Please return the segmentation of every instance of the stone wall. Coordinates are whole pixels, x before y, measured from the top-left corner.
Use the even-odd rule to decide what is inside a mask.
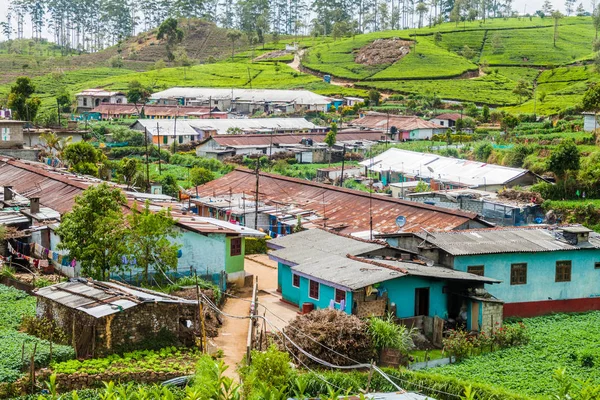
[[[503,303],[499,302],[492,302],[484,301],[482,309],[482,325],[481,329],[485,332],[490,332],[501,327],[503,319]]]
[[[0,155],[7,156],[34,162],[38,161],[39,157],[40,150],[36,149],[8,149],[0,148]]]

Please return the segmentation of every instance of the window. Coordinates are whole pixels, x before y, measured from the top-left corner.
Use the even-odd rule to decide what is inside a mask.
[[[87,106],[88,104],[88,99],[84,97],[83,100],[83,106]]]
[[[163,144],[167,144],[168,143],[168,139],[167,136],[163,136]]]
[[[233,256],[237,256],[241,255],[242,251],[242,239],[240,238],[232,238],[231,241],[230,255]]]
[[[335,289],[335,303],[341,303],[343,300],[345,303],[346,299],[346,292],[342,290],[338,289]]]
[[[319,298],[319,283],[315,281],[310,280],[309,283],[309,297],[313,299],[318,300]]]
[[[556,269],[555,282],[570,282],[571,280],[571,269],[572,265],[571,261],[557,261],[556,264]]]
[[[440,126],[444,126],[445,122],[444,121],[440,121]]]
[[[182,144],[183,142],[183,136],[179,136],[178,139],[179,144]]]
[[[519,263],[517,264],[511,264],[511,275],[510,284],[513,285],[527,284],[527,263]]]
[[[600,269],[600,262],[595,262],[594,267],[596,269]]]
[[[479,265],[475,266],[468,266],[467,271],[469,273],[480,276],[484,276],[484,266],[482,265]]]
[[[292,279],[292,286],[298,288],[300,285],[300,276],[295,274],[293,274]]]

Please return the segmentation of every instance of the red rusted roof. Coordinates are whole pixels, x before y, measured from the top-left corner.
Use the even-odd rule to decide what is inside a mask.
[[[222,147],[237,146],[246,146],[275,145],[279,144],[283,145],[300,144],[302,139],[311,139],[316,142],[323,142],[326,135],[325,133],[316,133],[293,134],[230,134],[214,135],[206,139],[206,141],[213,139]],[[381,131],[354,130],[348,131],[339,131],[336,136],[337,141],[360,141],[362,140],[375,141],[385,140],[385,134]]]
[[[143,105],[145,116],[149,117],[156,116],[168,116],[172,117],[177,116],[182,117],[192,112],[197,113],[209,113],[212,108],[205,106],[186,106],[164,105]],[[108,115],[136,115],[141,112],[142,106],[138,104],[137,110],[135,104],[108,104],[104,103],[93,109],[92,112],[96,112]]]
[[[431,122],[423,120],[415,116],[409,116],[389,115],[384,113],[370,112],[362,117],[352,121],[350,125],[373,129],[388,129],[393,126],[402,131],[406,131],[418,129],[440,129],[444,127]]]
[[[456,121],[462,118],[463,118],[460,113],[444,113],[434,117],[434,119],[445,120],[449,120]]]
[[[419,231],[423,228],[432,231],[449,231],[458,228],[471,221],[479,221],[475,213],[446,209],[408,201],[332,186],[299,179],[264,173],[261,172],[259,180],[259,200],[265,202],[270,201],[297,206],[325,217],[327,227],[336,228],[344,234],[369,230],[369,210],[372,203],[373,230],[383,233],[393,233],[399,230],[395,223],[397,216],[404,216],[407,221],[402,230],[406,232]],[[201,197],[221,196],[239,193],[254,194],[256,189],[256,179],[253,170],[238,169],[218,179],[198,187],[198,192]],[[486,226],[486,222],[475,226]]]

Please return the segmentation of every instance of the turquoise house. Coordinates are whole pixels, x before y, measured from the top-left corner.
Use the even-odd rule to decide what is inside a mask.
[[[511,228],[484,230],[465,230],[449,232],[420,233],[387,235],[388,243],[418,252],[421,256],[452,269],[488,277],[502,282],[485,286],[488,292],[504,301],[504,317],[515,316],[526,317],[557,312],[580,312],[600,309],[600,235],[582,226],[567,226],[546,228]]]
[[[271,240],[268,244],[271,249],[270,258],[278,262],[278,286],[284,301],[296,305],[304,311],[311,309],[334,308],[360,317],[381,316],[391,313],[402,320],[417,317],[434,317],[457,320],[462,314],[463,322],[477,329],[482,325],[484,314],[480,309],[485,301],[484,283],[495,284],[497,280],[439,266],[429,265],[414,259],[415,255],[376,241],[368,241],[319,229],[313,229]],[[470,315],[476,302],[478,311]],[[489,298],[497,305],[497,300]]]

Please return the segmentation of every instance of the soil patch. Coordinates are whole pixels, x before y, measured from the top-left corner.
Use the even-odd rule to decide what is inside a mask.
[[[255,62],[258,61],[266,60],[276,58],[287,55],[289,51],[283,50],[276,50],[278,51],[274,51],[263,54],[259,56],[254,59]]]
[[[370,44],[363,47],[358,51],[355,57],[355,62],[360,64],[371,65],[391,64],[401,59],[409,53],[413,41],[409,41],[396,38],[390,39],[378,39]]]

